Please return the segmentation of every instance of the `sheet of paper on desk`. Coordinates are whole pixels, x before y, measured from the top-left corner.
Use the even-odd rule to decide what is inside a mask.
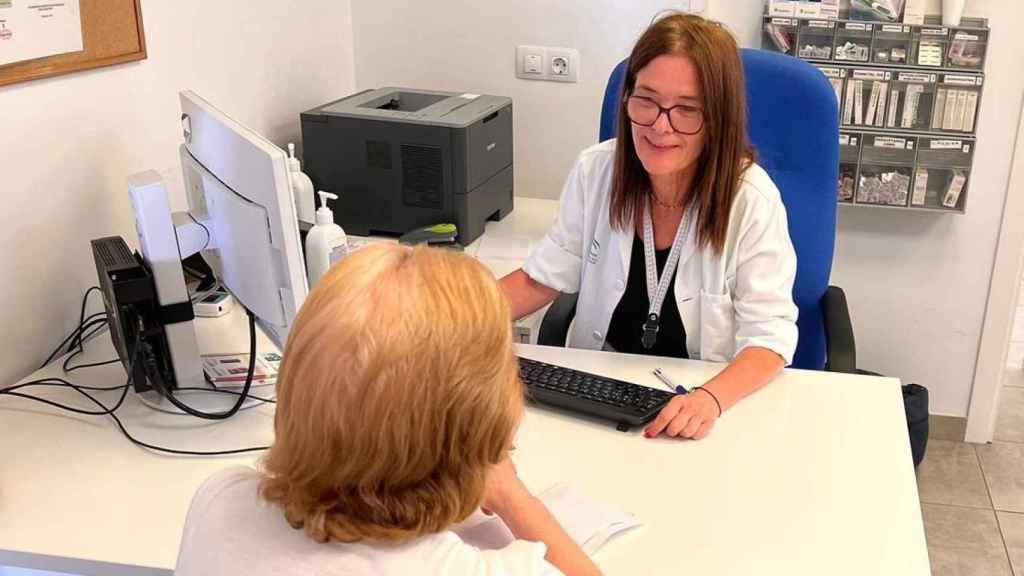
[[[564,483],[559,483],[539,494],[539,498],[543,501],[569,534],[588,554],[592,555],[614,536],[642,524],[634,516],[613,506],[596,502]]]
[[[520,236],[501,237],[497,236],[490,236],[485,234],[481,238],[481,243],[476,253],[477,259],[502,259],[522,261],[528,257],[533,247],[533,243],[528,237]]]
[[[245,353],[238,354],[211,354],[202,356],[203,367],[207,377],[216,385],[224,387],[243,386],[248,374],[249,354]],[[275,384],[282,357],[278,353],[274,352],[257,353],[251,386]]]
[[[597,503],[563,483],[559,483],[538,495],[566,531],[583,549],[588,555],[593,555],[614,536],[642,524],[632,514],[619,510],[613,506]],[[513,534],[497,516],[488,516],[478,512],[452,530],[464,541],[482,549],[502,549],[514,540]]]

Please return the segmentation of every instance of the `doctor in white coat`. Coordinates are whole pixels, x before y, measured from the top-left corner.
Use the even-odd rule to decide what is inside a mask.
[[[618,137],[582,151],[565,184],[557,220],[522,268],[500,280],[517,319],[550,303],[561,293],[579,293],[569,346],[729,362],[719,374],[687,395],[675,396],[645,430],[646,437],[666,435],[698,439],[706,436],[721,413],[775,377],[792,359],[797,340],[797,309],[792,299],[796,260],[779,191],[764,170],[755,163],[745,126],[746,107],[742,65],[735,39],[719,24],[693,15],[671,14],[656,21],[639,39],[629,58],[619,112]]]

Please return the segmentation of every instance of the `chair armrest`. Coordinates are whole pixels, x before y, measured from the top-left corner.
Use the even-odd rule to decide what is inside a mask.
[[[856,371],[856,355],[854,334],[845,294],[841,288],[834,286],[829,286],[822,300],[822,308],[825,328],[827,347],[826,371],[852,373]]]
[[[565,347],[568,331],[575,314],[578,294],[563,294],[558,296],[548,309],[543,318],[539,329],[537,342],[540,345]]]

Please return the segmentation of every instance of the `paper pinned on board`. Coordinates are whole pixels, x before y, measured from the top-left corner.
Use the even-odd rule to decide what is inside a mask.
[[[544,503],[566,531],[588,555],[593,555],[612,538],[641,524],[634,516],[613,506],[597,503],[564,483],[559,483],[539,494],[538,498]],[[516,539],[500,518],[478,512],[452,530],[467,543],[485,550],[502,549]]]
[[[0,0],[0,65],[18,62],[60,54],[82,51],[83,47],[81,17],[79,0],[50,0],[43,2],[24,0]]]

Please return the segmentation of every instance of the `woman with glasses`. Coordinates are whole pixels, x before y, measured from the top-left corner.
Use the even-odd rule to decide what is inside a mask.
[[[582,151],[564,186],[558,219],[522,267],[500,281],[517,319],[545,306],[562,293],[579,293],[569,345],[573,347],[729,362],[719,374],[691,393],[675,397],[645,430],[647,437],[665,435],[698,439],[706,436],[721,413],[775,377],[792,359],[797,340],[797,309],[791,298],[797,260],[788,233],[786,213],[778,189],[756,161],[746,131],[745,84],[739,50],[733,37],[719,24],[697,16],[674,13],[658,19],[644,32],[629,56],[618,117],[617,137]]]

